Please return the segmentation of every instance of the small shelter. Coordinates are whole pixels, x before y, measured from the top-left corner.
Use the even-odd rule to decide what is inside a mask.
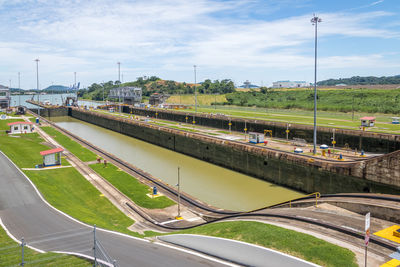
[[[264,134],[260,133],[253,132],[249,132],[249,142],[251,143],[255,143],[255,144],[259,143],[263,143],[264,141]]]
[[[10,133],[12,134],[31,133],[32,133],[33,129],[34,129],[33,124],[32,122],[20,121],[16,122],[9,123],[6,125],[10,126]]]
[[[400,117],[392,117],[392,124],[400,124]]]
[[[43,167],[47,167],[52,166],[61,165],[61,153],[65,150],[62,148],[54,148],[54,149],[43,151],[40,152],[40,153],[43,157]]]
[[[361,126],[366,127],[373,127],[375,123],[375,119],[377,118],[374,117],[364,117],[360,118],[361,122]]]

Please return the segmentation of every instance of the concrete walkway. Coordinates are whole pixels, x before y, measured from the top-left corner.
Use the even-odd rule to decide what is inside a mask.
[[[278,266],[293,267],[305,267],[320,266],[289,255],[283,253],[259,246],[243,242],[228,239],[197,235],[185,235],[179,234],[177,235],[171,235],[158,237],[159,240],[187,248],[195,250],[208,255],[230,261],[236,264],[247,266],[274,267]]]

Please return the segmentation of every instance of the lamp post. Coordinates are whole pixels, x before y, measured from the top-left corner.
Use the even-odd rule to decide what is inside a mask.
[[[177,185],[178,189],[178,213],[176,217],[177,220],[181,220],[182,218],[180,212],[180,201],[181,197],[180,190],[180,167],[178,167],[178,181]]]
[[[37,82],[38,98],[38,115],[40,118],[40,99],[39,84],[39,79],[38,64],[40,60],[39,59],[35,59],[36,65]]]
[[[118,101],[119,109],[119,113],[121,113],[121,88],[119,88],[118,93]],[[117,62],[118,66],[118,84],[120,85],[121,83],[120,68],[121,63],[119,62]]]
[[[196,65],[192,66],[194,67],[194,73],[195,85],[194,83],[195,91],[195,113],[197,113],[197,85],[196,87],[197,82],[196,71],[197,66]]]
[[[121,83],[120,68],[121,63],[119,62],[117,62],[118,68],[118,82]]]
[[[21,93],[20,88],[21,90],[20,83],[20,72],[18,72],[18,82],[19,96],[19,106],[21,105],[20,96],[21,98]]]
[[[314,17],[311,20],[312,25],[316,26],[315,27],[315,50],[314,69],[314,127],[313,146],[313,153],[315,156],[316,152],[317,134],[317,86],[316,82],[317,78],[317,31],[318,23],[322,22],[321,18],[317,17],[314,13]]]

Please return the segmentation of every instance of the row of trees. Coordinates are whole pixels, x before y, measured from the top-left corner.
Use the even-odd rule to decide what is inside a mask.
[[[398,76],[387,76],[378,77],[372,76],[362,77],[358,76],[354,76],[350,78],[330,79],[318,82],[317,84],[323,86],[334,86],[338,84],[355,85],[368,85],[389,84],[400,84],[400,75],[396,75]]]
[[[193,94],[195,90],[194,84],[181,83],[170,80],[163,80],[155,76],[149,77],[140,77],[135,81],[121,84],[117,81],[115,82],[111,81],[99,84],[95,83],[91,85],[86,89],[82,89],[78,91],[78,96],[89,99],[98,100],[103,100],[103,93],[106,100],[111,89],[123,86],[129,86],[142,88],[142,94],[145,96],[149,96],[154,93],[175,94]],[[230,93],[235,91],[234,83],[228,79],[211,81],[210,78],[199,84],[197,86],[198,93],[209,94],[223,94]]]

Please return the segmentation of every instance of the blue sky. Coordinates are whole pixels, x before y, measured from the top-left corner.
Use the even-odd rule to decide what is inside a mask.
[[[238,86],[247,79],[256,84],[270,85],[275,80],[300,80],[313,81],[314,32],[310,20],[314,12],[324,20],[319,26],[319,41],[318,80],[359,75],[387,76],[400,74],[400,0],[347,1],[341,0],[330,1],[324,0],[222,0],[218,1],[204,0],[90,0],[0,0],[0,84],[17,87],[17,73],[21,71],[21,88],[36,88],[35,59],[39,58],[40,87],[44,88],[52,84],[72,85],[75,71],[79,82],[85,86],[95,82],[118,80],[117,62],[121,62],[122,81],[130,81],[145,75],[180,81],[194,82],[193,65],[197,65],[198,82],[205,79],[232,79]]]

